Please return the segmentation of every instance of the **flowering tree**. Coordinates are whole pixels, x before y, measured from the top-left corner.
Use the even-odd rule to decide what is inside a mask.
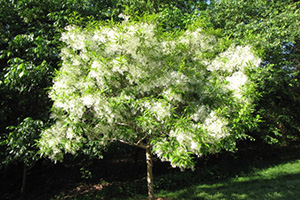
[[[57,120],[50,128],[45,130],[40,141],[41,151],[55,160],[63,159],[63,153],[76,153],[85,141],[95,140],[101,145],[106,145],[112,142],[120,142],[140,147],[146,150],[148,191],[149,199],[154,199],[152,167],[152,153],[164,161],[169,161],[173,167],[188,168],[193,168],[192,155],[200,156],[207,153],[213,153],[223,149],[234,149],[236,139],[246,136],[243,132],[245,125],[252,126],[258,120],[252,117],[252,102],[255,95],[255,85],[247,75],[260,64],[260,59],[254,56],[250,47],[233,46],[221,52],[216,38],[207,34],[201,29],[194,29],[175,34],[159,32],[155,25],[141,22],[135,23],[124,22],[118,25],[84,29],[72,26],[67,27],[61,39],[67,44],[61,53],[63,62],[60,70],[55,78],[53,87],[50,92],[50,96],[54,102],[53,117]]]

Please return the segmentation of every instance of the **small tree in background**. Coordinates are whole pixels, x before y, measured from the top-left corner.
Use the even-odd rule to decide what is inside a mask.
[[[6,165],[13,163],[17,163],[21,162],[23,165],[23,175],[21,191],[21,196],[25,193],[27,182],[27,173],[30,168],[34,166],[35,162],[39,159],[38,152],[39,148],[36,146],[36,142],[39,138],[39,135],[44,125],[42,121],[38,120],[34,120],[29,117],[23,120],[18,126],[10,126],[9,128],[11,131],[7,139],[3,143],[2,145],[5,145],[8,153],[6,160],[2,163]]]
[[[169,161],[173,167],[188,168],[193,168],[194,164],[192,160],[195,155],[199,157],[204,154],[217,152],[222,149],[231,150],[235,149],[235,141],[246,136],[245,131],[247,127],[254,126],[259,118],[252,118],[253,99],[256,95],[255,85],[247,75],[260,64],[260,60],[255,56],[249,46],[231,46],[224,51],[224,46],[213,36],[206,34],[201,28],[191,28],[185,32],[169,33],[163,33],[152,23],[138,22],[132,23],[126,22],[120,24],[96,26],[85,28],[71,26],[67,27],[62,39],[67,45],[62,49],[61,56],[63,63],[54,80],[54,85],[50,92],[50,98],[54,101],[53,116],[56,120],[55,124],[43,132],[40,142],[41,152],[54,160],[61,160],[64,153],[75,153],[88,141],[98,141],[99,145],[105,146],[112,142],[120,142],[140,147],[146,150],[148,193],[150,200],[154,199],[152,167],[152,153],[164,161]]]

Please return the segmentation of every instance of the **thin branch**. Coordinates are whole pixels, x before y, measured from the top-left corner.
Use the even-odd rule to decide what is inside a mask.
[[[131,126],[125,123],[122,123],[116,122],[117,125],[124,126],[131,127]]]
[[[144,149],[147,149],[147,145],[143,143],[138,143],[140,144],[134,144],[137,146]]]
[[[132,146],[136,146],[144,149],[148,148],[146,147],[148,146],[143,143],[142,142],[138,143],[132,143],[122,140],[118,140],[119,142]]]
[[[120,142],[131,146],[136,146],[134,145],[136,144],[132,143],[122,140],[117,140]]]
[[[137,145],[139,145],[141,143],[142,143],[143,140],[146,139],[147,136],[142,137],[138,142],[134,143]]]
[[[145,136],[141,138],[138,142],[135,143],[135,145],[141,148],[146,149],[147,147],[148,146],[144,143],[143,142],[144,138],[145,140],[147,136],[145,134]]]

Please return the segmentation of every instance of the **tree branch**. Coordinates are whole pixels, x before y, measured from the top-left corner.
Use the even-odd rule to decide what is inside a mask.
[[[146,139],[147,136],[143,136],[145,137],[142,137],[139,141],[134,144],[139,145],[141,144],[147,146],[143,143],[141,142],[145,139]]]
[[[122,140],[117,140],[120,142],[131,146],[136,146],[134,145],[136,144],[132,143]]]
[[[143,143],[142,144],[142,140],[140,140],[136,143],[132,143],[122,140],[118,140],[119,142],[132,146],[136,146],[143,149],[147,149],[147,145]],[[144,139],[143,137],[142,139]]]

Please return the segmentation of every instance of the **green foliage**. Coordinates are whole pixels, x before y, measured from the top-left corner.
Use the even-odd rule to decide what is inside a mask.
[[[284,143],[298,138],[300,127],[299,104],[300,99],[299,68],[299,39],[300,31],[299,24],[300,15],[299,11],[300,5],[298,1],[269,1],[265,0],[253,1],[240,0],[236,1],[223,0],[221,1],[212,1],[210,11],[211,21],[214,27],[221,28],[224,36],[232,38],[235,43],[240,44],[246,44],[250,43],[254,45],[257,51],[263,58],[262,66],[265,70],[254,75],[259,87],[261,98],[257,100],[257,104],[256,113],[260,115],[263,121],[255,133],[251,133],[256,139],[265,141],[272,144],[277,143]]]
[[[90,1],[84,0],[80,1],[66,0],[55,1],[45,0],[41,1],[27,0],[14,1],[6,0],[0,1],[0,16],[1,20],[0,27],[0,62],[1,66],[0,73],[0,94],[1,98],[0,125],[0,137],[2,142],[8,138],[9,133],[6,127],[11,126],[18,126],[24,118],[30,117],[47,121],[49,120],[49,111],[51,107],[51,103],[46,93],[47,88],[51,86],[54,71],[59,68],[60,64],[59,53],[62,43],[60,40],[60,34],[66,25],[75,21],[79,23],[78,16],[81,20],[82,25],[93,18],[102,19],[108,19],[112,16],[107,15],[107,9],[113,5],[113,1],[106,1],[107,4],[101,4],[97,1]],[[0,159],[4,160],[6,154],[2,154]],[[6,152],[5,148],[0,152]]]
[[[157,18],[160,23],[160,26],[165,30],[174,31],[174,29],[186,29],[189,24],[193,24],[198,17],[199,13],[203,12],[206,8],[206,3],[203,1],[182,1],[184,0],[176,1],[170,1],[161,0],[157,1],[136,1],[136,4],[139,4],[139,6],[135,5],[130,5],[125,9],[124,14],[128,15],[135,20],[139,20],[142,13],[143,14],[147,15],[151,14],[157,14]]]
[[[101,146],[117,141],[145,148],[153,148],[153,153],[163,160],[170,161],[173,166],[184,168],[193,166],[193,155],[199,155],[218,152],[222,149],[235,150],[235,141],[246,137],[245,132],[257,124],[259,116],[251,117],[254,97],[257,95],[255,86],[248,76],[261,61],[252,52],[251,47],[231,46],[224,51],[225,44],[221,39],[220,46],[217,38],[208,34],[200,28],[172,33],[162,30],[153,23],[124,21],[123,23],[113,23],[106,25],[83,28],[72,26],[66,27],[67,31],[62,34],[62,40],[66,42],[66,47],[62,49],[62,67],[55,78],[53,87],[50,92],[50,96],[54,102],[53,112],[56,122],[48,129],[44,131],[40,144],[41,152],[56,160],[62,159],[63,153],[68,152],[74,154],[88,141],[98,141]]]
[[[1,99],[0,122],[0,136],[1,140],[5,140],[9,136],[6,127],[13,125],[16,126],[26,117],[48,121],[51,103],[46,93],[46,89],[52,85],[52,79],[54,71],[60,67],[59,53],[62,46],[60,39],[61,33],[68,24],[76,24],[80,26],[85,26],[98,20],[109,20],[117,22],[123,20],[120,14],[130,15],[132,19],[142,17],[145,15],[158,13],[165,9],[170,9],[164,14],[169,15],[168,20],[172,15],[165,14],[173,11],[169,8],[175,8],[177,14],[184,12],[193,14],[193,10],[203,8],[195,5],[204,5],[199,2],[178,1],[174,2],[164,1],[130,1],[108,0],[101,1],[95,0],[61,0],[57,1],[47,0],[38,1],[32,0],[2,0],[0,3],[0,62],[1,66],[0,73],[0,93]],[[165,17],[161,17],[163,22]],[[177,15],[176,19],[180,20]]]
[[[0,2],[0,13],[3,14],[0,28],[2,39],[0,49],[0,61],[2,66],[0,72],[0,88],[1,102],[0,121],[1,119],[0,133],[3,141],[9,139],[9,131],[5,128],[12,126],[16,127],[23,126],[25,122],[21,121],[28,117],[47,121],[48,117],[48,111],[51,105],[46,93],[45,88],[51,86],[52,72],[57,66],[59,61],[58,56],[58,50],[57,46],[59,37],[55,29],[51,25],[47,17],[47,13],[51,11],[52,4],[46,1],[11,1],[5,0]],[[25,142],[27,141],[29,146],[30,144],[34,150],[34,143],[28,140],[24,140],[24,149],[29,149]],[[36,131],[31,134],[38,134],[35,136],[31,135],[31,138],[38,138],[40,132]],[[47,6],[50,10],[45,10]],[[4,148],[4,152],[9,150]],[[0,159],[5,161],[5,157]],[[12,140],[11,143],[18,140]],[[8,154],[8,152],[3,155],[8,155]],[[28,155],[32,155],[30,152]]]
[[[8,154],[6,157],[5,164],[9,164],[13,162],[15,163],[18,162],[22,162],[26,164],[28,166],[32,166],[34,163],[39,157],[37,154],[38,148],[35,144],[36,144],[36,140],[40,139],[39,138],[39,135],[44,125],[42,121],[38,120],[34,120],[31,118],[25,118],[17,127],[13,126],[9,127],[10,133],[7,139],[4,144],[7,146],[6,150]]]
[[[92,172],[87,169],[86,170],[83,166],[81,169],[80,167],[81,178],[87,180],[92,178]]]

